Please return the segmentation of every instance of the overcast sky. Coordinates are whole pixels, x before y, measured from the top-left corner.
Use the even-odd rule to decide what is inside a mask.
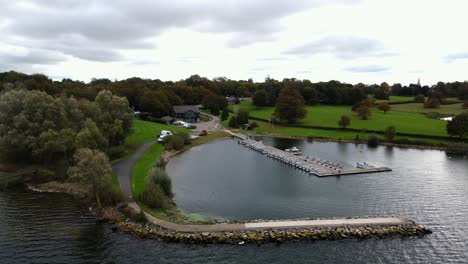
[[[123,79],[135,76],[163,80],[178,80],[197,74],[211,78],[223,76],[233,79],[253,79],[260,82],[267,76],[278,79],[295,77],[315,81],[338,80],[351,83],[415,83],[419,77],[423,84],[433,84],[439,81],[468,81],[468,41],[466,13],[468,9],[468,0],[221,0],[31,0],[0,0],[0,71],[14,70],[29,73],[44,73],[55,79],[69,78],[87,81],[94,77],[98,78]]]

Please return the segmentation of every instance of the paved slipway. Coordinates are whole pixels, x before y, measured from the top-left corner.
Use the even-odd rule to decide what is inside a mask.
[[[405,218],[393,217],[348,218],[334,219],[301,220],[285,221],[270,221],[258,222],[236,223],[228,223],[197,225],[181,225],[159,219],[145,212],[145,216],[149,222],[166,229],[181,232],[218,232],[241,231],[269,229],[284,229],[307,228],[319,228],[328,227],[351,226],[353,227],[379,225],[394,226],[408,224],[413,224],[413,222]],[[131,171],[136,162],[150,146],[156,143],[156,140],[143,145],[132,155],[116,163],[112,166],[113,172],[117,175],[125,201],[138,213],[142,210],[135,201],[132,195],[131,176]],[[210,130],[220,129],[219,118],[210,115],[211,119],[205,127]],[[228,130],[225,131],[234,135],[236,135]]]

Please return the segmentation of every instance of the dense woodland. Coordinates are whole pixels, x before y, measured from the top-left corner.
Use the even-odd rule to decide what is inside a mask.
[[[193,104],[203,104],[215,112],[221,111],[227,104],[225,97],[253,97],[254,104],[258,106],[274,106],[282,88],[292,88],[298,91],[308,105],[320,104],[343,105],[355,105],[371,94],[377,99],[387,99],[390,95],[413,96],[420,95],[431,98],[436,98],[438,103],[444,103],[447,97],[456,97],[461,100],[468,100],[468,82],[438,83],[431,87],[412,84],[405,86],[398,84],[390,85],[386,83],[367,85],[361,83],[353,85],[337,81],[319,82],[315,83],[308,80],[286,79],[279,81],[268,77],[262,82],[254,82],[250,79],[237,81],[224,78],[216,78],[212,80],[197,75],[193,75],[186,79],[177,82],[134,78],[118,81],[112,81],[108,79],[94,79],[88,83],[66,79],[59,81],[52,81],[47,76],[39,74],[30,75],[14,72],[0,73],[0,89],[5,89],[12,85],[21,86],[28,90],[39,90],[53,96],[63,95],[67,97],[82,98],[93,100],[100,91],[107,90],[118,96],[126,97],[132,109],[150,113],[153,117],[160,117],[170,114],[173,105]]]

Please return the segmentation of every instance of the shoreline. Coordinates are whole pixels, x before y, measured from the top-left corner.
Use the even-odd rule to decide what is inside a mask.
[[[321,219],[293,221],[288,223],[299,223],[294,225],[279,227],[285,221],[264,221],[260,220],[247,223],[211,225],[213,229],[206,229],[208,225],[188,226],[194,230],[177,230],[174,226],[184,226],[171,223],[169,228],[149,222],[141,223],[127,219],[125,215],[114,209],[107,209],[105,215],[106,219],[113,224],[113,230],[130,233],[142,238],[162,240],[167,242],[205,244],[236,244],[241,245],[245,243],[280,243],[288,241],[329,241],[349,239],[377,239],[393,237],[408,237],[415,236],[420,237],[432,233],[432,231],[409,220],[397,218],[374,217],[362,218]],[[311,225],[299,225],[309,221],[323,224]],[[399,219],[402,221],[390,222],[384,222],[389,219]],[[352,224],[353,221],[364,221],[359,224]],[[232,226],[226,229],[226,225]]]
[[[432,233],[432,231],[409,220],[402,217],[390,216],[349,217],[324,219],[260,220],[246,222],[240,221],[225,221],[213,223],[188,222],[183,224],[177,224],[175,220],[164,220],[151,215],[148,211],[142,210],[138,204],[130,202],[104,209],[104,216],[100,213],[97,221],[108,221],[113,224],[112,229],[130,233],[143,238],[159,239],[164,241],[190,243],[226,243],[230,244],[247,243],[280,242],[294,240],[326,240],[359,239],[394,237],[422,236]],[[76,188],[69,188],[66,183],[62,184],[53,182],[39,185],[27,185],[30,190],[45,192],[60,192],[67,193],[79,198],[76,192]],[[174,157],[196,146],[231,137],[227,134],[219,138],[193,145],[178,151],[165,151],[161,157],[167,163]],[[328,141],[333,142],[336,140],[322,139],[316,141]],[[139,223],[143,218],[146,223]],[[298,138],[296,137],[282,137],[286,138]],[[180,210],[174,205],[175,210]]]
[[[444,146],[419,145],[405,144],[401,144],[389,142],[379,142],[377,146],[388,146],[404,148],[409,148],[426,150],[435,150],[446,151],[448,147]],[[311,142],[315,141],[322,142],[348,143],[357,144],[361,144],[368,145],[365,141],[348,140],[344,139],[339,139],[319,137],[314,137]],[[308,141],[306,136],[291,136],[279,134],[254,133],[253,136],[259,136],[275,138],[292,139],[300,139]]]

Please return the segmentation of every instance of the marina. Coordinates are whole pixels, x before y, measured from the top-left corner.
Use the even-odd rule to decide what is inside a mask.
[[[291,148],[284,151],[271,146],[266,145],[262,142],[247,138],[243,138],[237,143],[248,148],[256,151],[268,157],[289,165],[313,175],[320,177],[336,176],[356,174],[371,173],[391,171],[391,169],[386,167],[377,167],[365,162],[357,163],[355,168],[346,168],[341,164],[313,157],[305,156],[305,158],[296,147]],[[294,151],[290,150],[294,148]]]

